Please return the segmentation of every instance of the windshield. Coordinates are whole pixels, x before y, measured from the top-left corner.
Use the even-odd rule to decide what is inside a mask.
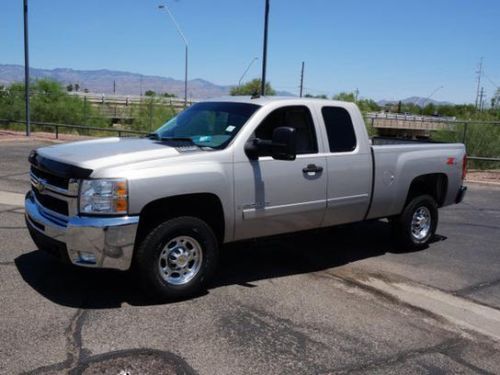
[[[204,102],[194,104],[167,122],[154,133],[161,139],[189,139],[196,145],[200,147],[207,147],[219,149],[226,147],[242,127],[260,106],[247,103],[221,102]]]

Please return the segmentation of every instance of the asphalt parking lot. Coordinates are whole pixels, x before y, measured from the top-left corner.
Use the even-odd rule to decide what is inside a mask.
[[[114,271],[82,269],[60,265],[36,249],[25,229],[23,211],[17,198],[29,189],[27,154],[41,143],[31,142],[1,142],[0,147],[0,373],[123,373],[136,374],[159,373],[233,374],[426,373],[500,373],[500,188],[471,184],[464,203],[440,210],[440,223],[435,241],[427,249],[416,252],[396,252],[390,239],[388,224],[382,221],[345,226],[279,238],[237,244],[225,248],[216,279],[204,294],[190,300],[173,303],[159,303],[147,299],[128,274]]]

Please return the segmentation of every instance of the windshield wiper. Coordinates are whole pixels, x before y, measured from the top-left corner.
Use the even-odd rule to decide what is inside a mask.
[[[193,139],[189,137],[161,137],[156,133],[152,133],[147,135],[147,137],[161,141],[170,142],[168,141],[176,142],[187,143],[191,146],[195,146],[202,149],[213,149],[215,148],[207,145],[199,144],[193,141]]]
[[[159,137],[158,139],[161,141],[173,141],[186,142],[190,143],[194,145],[195,144],[191,138],[187,137]]]

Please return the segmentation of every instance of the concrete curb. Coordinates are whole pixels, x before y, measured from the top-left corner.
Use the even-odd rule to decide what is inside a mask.
[[[500,182],[487,181],[473,180],[467,180],[464,182],[469,183],[481,185],[490,186],[500,187]]]

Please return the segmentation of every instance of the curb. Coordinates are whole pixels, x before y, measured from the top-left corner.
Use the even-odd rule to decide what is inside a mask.
[[[485,181],[475,180],[467,180],[464,182],[469,183],[481,185],[492,186],[500,187],[500,182]]]

